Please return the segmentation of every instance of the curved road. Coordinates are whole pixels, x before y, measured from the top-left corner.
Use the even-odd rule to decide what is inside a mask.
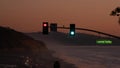
[[[53,55],[57,57],[66,61],[67,62],[74,64],[79,68],[120,68],[120,47],[118,46],[109,46],[111,47],[103,46],[68,46],[67,44],[67,46],[60,43],[58,42],[60,41],[57,41],[51,38],[49,38],[49,35],[35,34],[33,35],[31,35],[34,39],[39,40],[40,40],[44,41],[48,48],[49,49],[53,51],[55,51],[55,53]]]

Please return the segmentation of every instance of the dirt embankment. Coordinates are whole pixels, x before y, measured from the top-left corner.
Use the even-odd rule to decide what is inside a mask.
[[[25,34],[22,33],[9,28],[1,27],[0,28],[0,56],[3,55],[17,55],[17,56],[21,55],[28,56],[33,57],[31,58],[35,61],[33,62],[39,66],[36,68],[53,68],[54,61],[59,60],[61,63],[61,67],[64,68],[75,68],[74,65],[69,64],[65,62],[62,60],[56,58],[52,56],[52,55],[51,51],[49,51],[44,43],[45,42],[34,40],[34,39],[30,37],[25,35]]]
[[[47,49],[45,45],[42,41],[37,41],[28,36],[27,36],[20,32],[18,32],[12,29],[8,28],[0,27],[0,52],[4,52],[2,51],[6,52],[4,51],[8,52],[6,51],[11,52],[31,52],[35,53],[36,52],[45,51],[46,50],[47,52]]]

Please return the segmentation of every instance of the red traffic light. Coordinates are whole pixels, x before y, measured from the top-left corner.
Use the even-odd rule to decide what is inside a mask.
[[[48,25],[45,23],[42,25],[45,27]]]
[[[43,22],[43,26],[42,24],[43,28],[43,32],[42,30],[43,34],[48,34],[48,22]]]

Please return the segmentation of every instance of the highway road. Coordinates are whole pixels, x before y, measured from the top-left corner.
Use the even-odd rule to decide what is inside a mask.
[[[56,57],[57,57],[64,60],[66,62],[74,64],[79,68],[120,68],[120,46],[74,46],[74,45],[72,46],[66,45],[59,43],[60,42],[53,39],[49,38],[50,37],[46,35],[42,36],[38,35],[40,34],[33,34],[35,35],[31,35],[34,39],[39,40],[40,40],[44,41],[48,48],[49,49],[55,52],[52,54]]]

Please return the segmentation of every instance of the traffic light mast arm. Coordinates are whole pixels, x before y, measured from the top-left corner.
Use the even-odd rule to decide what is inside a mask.
[[[82,28],[74,28],[77,30],[83,30],[92,32],[97,33],[98,33],[108,36],[115,38],[120,39],[120,37],[118,36],[113,35],[106,33],[94,30]],[[65,28],[61,27],[57,27],[57,28],[64,29],[70,29],[70,27],[63,27]]]

